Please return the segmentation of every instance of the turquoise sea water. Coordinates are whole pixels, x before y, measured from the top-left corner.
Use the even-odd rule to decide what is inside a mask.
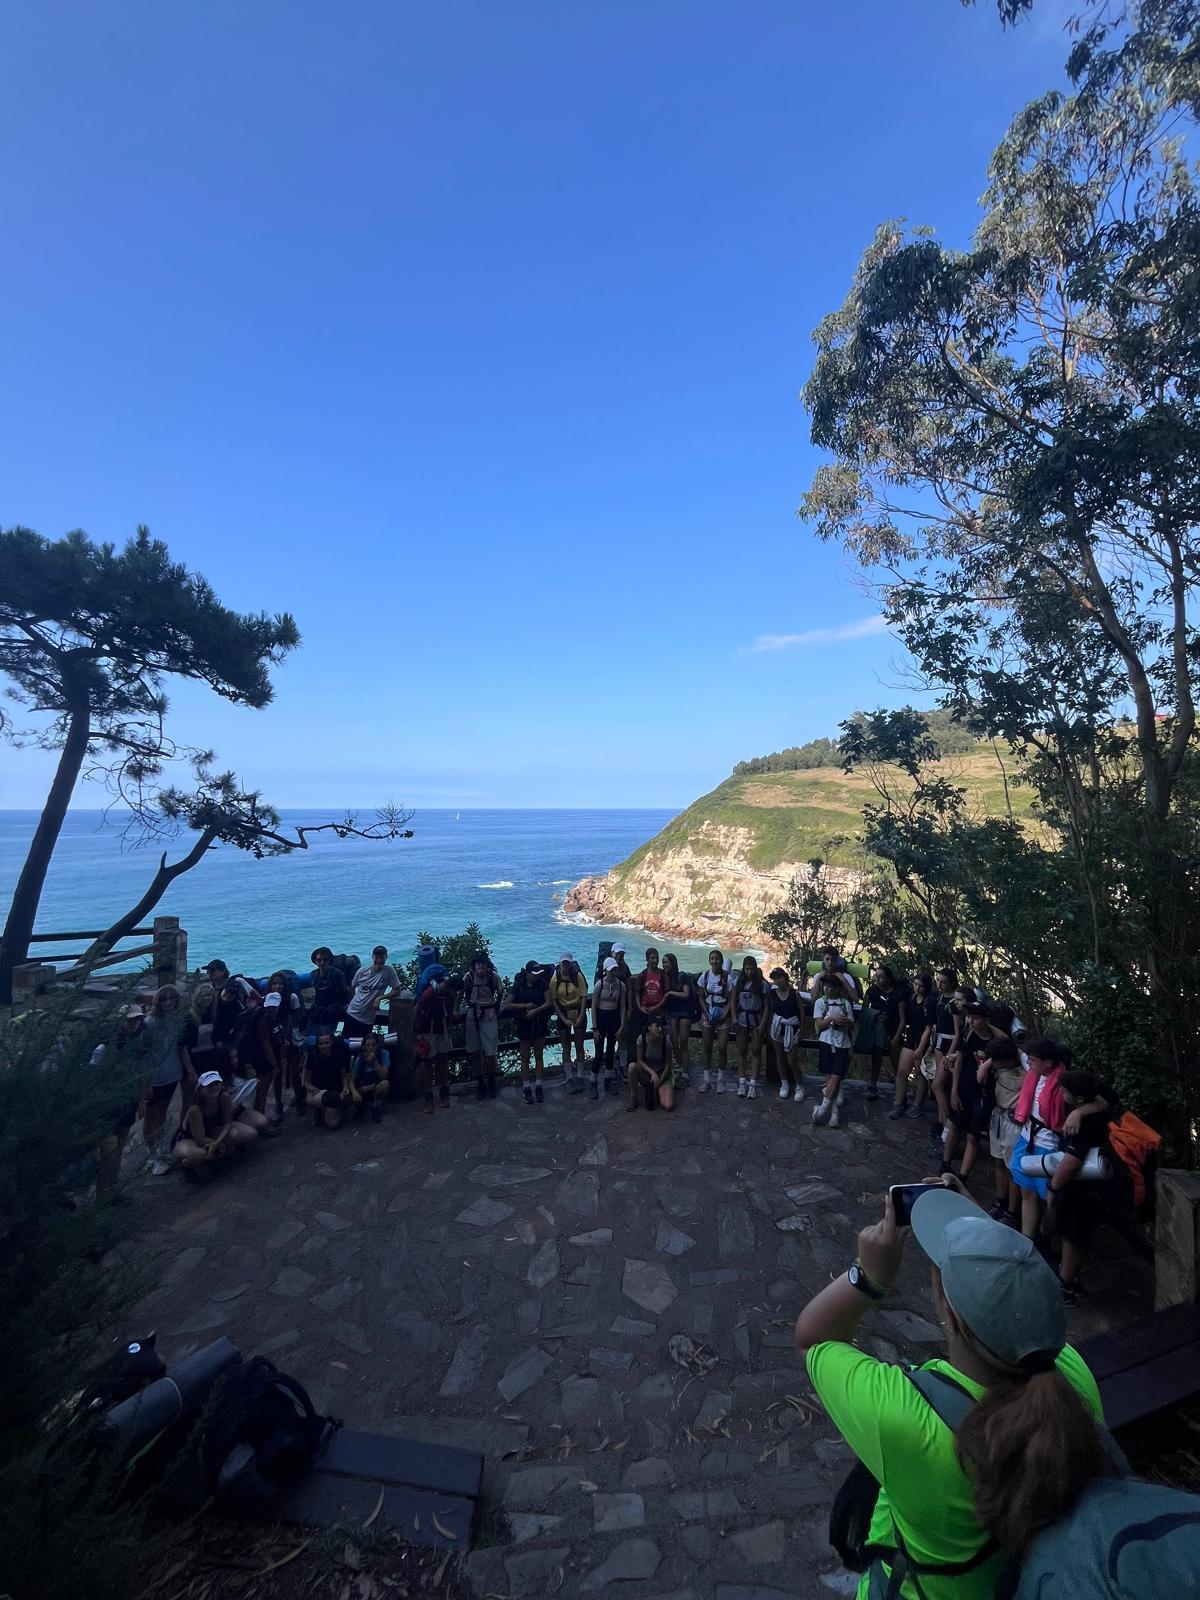
[[[258,976],[278,966],[305,967],[313,946],[323,943],[367,958],[374,943],[386,943],[394,959],[409,959],[418,931],[452,935],[476,920],[491,940],[496,966],[508,975],[528,959],[553,960],[569,949],[590,974],[599,939],[625,937],[635,971],[646,939],[628,929],[564,923],[558,898],[579,878],[605,872],[662,828],[674,813],[655,810],[511,810],[427,811],[413,816],[414,839],[387,843],[317,836],[309,850],[262,862],[234,849],[222,848],[172,885],[156,910],[177,916],[188,931],[191,965],[220,956],[234,969]],[[128,909],[143,891],[158,863],[155,848],[124,845],[119,821],[94,811],[74,811],[64,827],[41,903],[38,931],[100,929]],[[6,907],[37,818],[35,812],[0,811],[0,908]],[[654,940],[659,949],[674,949],[687,968],[703,965],[702,948]],[[332,813],[283,812],[287,823],[322,821]],[[186,836],[171,845],[170,860],[188,848]],[[33,953],[51,955],[57,947],[38,945]]]

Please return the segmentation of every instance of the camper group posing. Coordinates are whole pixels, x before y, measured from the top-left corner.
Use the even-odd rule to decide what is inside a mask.
[[[850,1062],[858,988],[832,951],[801,992],[782,967],[765,976],[753,955],[745,957],[738,972],[720,950],[711,950],[706,970],[696,977],[682,971],[675,956],[647,948],[644,969],[635,975],[626,963],[624,946],[617,942],[599,964],[590,985],[570,952],[552,968],[530,960],[506,990],[484,955],[473,961],[459,996],[439,969],[420,990],[413,1022],[426,1075],[426,1110],[434,1111],[436,1090],[443,1106],[449,1104],[450,1025],[457,1017],[465,1023],[466,1047],[477,1059],[476,1096],[495,1095],[500,1017],[512,1016],[517,1028],[524,1098],[528,1104],[543,1101],[544,1047],[554,1018],[569,1092],[600,1098],[602,1073],[608,1090],[615,1091],[620,1071],[626,1075],[631,1112],[641,1105],[673,1109],[676,1084],[687,1083],[693,1025],[700,1025],[702,1064],[700,1093],[726,1093],[730,1040],[736,1052],[738,1097],[755,1099],[765,1046],[772,1049],[780,1082],[779,1099],[805,1099],[801,1055],[806,1003],[812,1006],[826,1088],[812,1120],[837,1125],[837,1091]],[[583,1050],[590,1009],[595,1052],[589,1061]]]

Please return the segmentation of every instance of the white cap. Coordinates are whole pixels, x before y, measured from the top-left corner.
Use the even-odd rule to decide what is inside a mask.
[[[283,998],[281,994],[277,991],[272,991],[265,996],[263,1003],[265,1008],[275,1008],[282,1004]]]
[[[200,1074],[197,1083],[198,1087],[202,1088],[221,1083],[222,1079],[220,1073],[213,1071],[210,1071]]]
[[[609,972],[618,970],[618,963],[611,955],[605,959],[603,966],[603,972]]]
[[[622,943],[617,943],[612,946],[612,955],[625,954],[625,948]]]
[[[564,952],[560,957],[560,963],[565,962],[572,962],[575,960],[571,952]]]

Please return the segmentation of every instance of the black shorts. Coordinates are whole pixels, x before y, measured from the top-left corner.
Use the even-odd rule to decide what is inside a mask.
[[[935,1046],[936,1050],[944,1055],[948,1053],[949,1049],[953,1042],[953,1034],[944,1034],[940,1033],[936,1035]]]
[[[535,1017],[530,1017],[524,1014],[516,1016],[516,1031],[518,1041],[525,1042],[540,1041],[546,1039],[548,1028],[548,1017],[545,1012]]]
[[[154,1106],[165,1105],[169,1103],[179,1085],[179,1079],[171,1083],[151,1086],[148,1097],[148,1104]]]
[[[331,1109],[341,1109],[345,1103],[341,1090],[331,1090],[323,1091],[321,1098],[321,1102],[324,1107]]]
[[[596,1035],[603,1037],[615,1036],[619,1033],[621,1020],[619,1012],[615,1010],[599,1010],[595,1013],[594,1026],[594,1031]]]
[[[127,1106],[116,1109],[111,1114],[111,1133],[119,1137],[126,1136],[131,1130],[137,1117],[138,1105],[135,1101]]]
[[[993,1105],[989,1096],[980,1096],[967,1100],[962,1100],[962,1111],[955,1111],[952,1104],[948,1114],[949,1123],[963,1134],[980,1139],[987,1138]]]
[[[835,1048],[822,1040],[819,1044],[819,1071],[826,1076],[843,1077],[848,1069],[851,1052],[848,1048]]]
[[[342,1035],[343,1039],[361,1038],[375,1029],[376,1025],[376,1019],[365,1022],[353,1018],[347,1013],[344,1018]]]

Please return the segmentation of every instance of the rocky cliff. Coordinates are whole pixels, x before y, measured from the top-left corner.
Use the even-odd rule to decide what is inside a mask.
[[[603,877],[583,879],[566,894],[563,908],[601,922],[639,925],[666,939],[709,941],[726,946],[768,948],[760,927],[764,916],[784,903],[794,874],[815,856],[827,861],[851,880],[862,826],[862,806],[875,797],[866,775],[827,767],[802,772],[737,774],[694,803],[651,840]],[[979,810],[1001,815],[1006,802],[995,756],[985,752],[946,761],[946,776],[967,787]]]

